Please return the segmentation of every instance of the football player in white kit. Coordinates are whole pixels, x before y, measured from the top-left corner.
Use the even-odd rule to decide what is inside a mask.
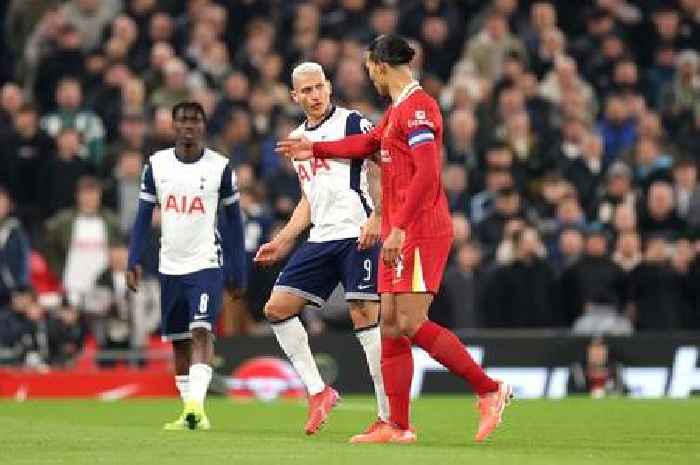
[[[210,363],[213,353],[213,336],[211,332],[221,305],[224,285],[236,296],[246,285],[246,272],[243,230],[235,176],[227,158],[204,146],[206,117],[202,106],[195,102],[180,102],[172,110],[176,146],[159,151],[150,157],[143,172],[139,208],[131,236],[127,279],[130,289],[136,291],[141,276],[140,257],[145,238],[149,231],[154,207],[159,203],[161,212],[161,245],[159,267],[161,290],[161,326],[163,338],[172,341],[175,360],[176,384],[184,404],[183,414],[175,421],[164,426],[165,430],[209,429],[210,425],[204,410],[204,401],[212,375]]]
[[[373,175],[368,182],[369,163],[365,161],[311,159],[294,163],[302,188],[302,196],[289,221],[272,241],[261,246],[254,261],[262,265],[271,265],[286,256],[294,246],[296,239],[308,226],[312,226],[308,240],[296,251],[280,274],[264,310],[280,345],[292,363],[307,388],[309,396],[309,409],[305,432],[313,435],[324,422],[339,398],[339,394],[322,380],[309,346],[307,333],[298,316],[306,304],[321,306],[339,283],[343,284],[355,332],[365,352],[377,399],[379,417],[366,431],[376,428],[388,419],[389,411],[381,375],[381,344],[378,324],[379,302],[377,291],[377,272],[380,226],[378,167],[372,166]],[[336,140],[352,134],[369,131],[373,125],[357,112],[333,105],[331,101],[331,85],[319,64],[307,62],[297,66],[292,73],[292,99],[304,109],[306,121],[292,133],[313,140]],[[369,182],[378,187],[370,192]]]

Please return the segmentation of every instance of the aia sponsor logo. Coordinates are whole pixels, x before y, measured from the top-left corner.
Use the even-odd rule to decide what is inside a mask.
[[[301,182],[309,181],[321,171],[330,171],[330,167],[327,160],[319,158],[311,158],[308,163],[299,163],[296,168],[299,178]]]
[[[179,195],[169,194],[167,197],[164,209],[164,213],[172,212],[174,213],[191,215],[194,214],[205,214],[204,202],[200,196],[189,197],[185,195]]]

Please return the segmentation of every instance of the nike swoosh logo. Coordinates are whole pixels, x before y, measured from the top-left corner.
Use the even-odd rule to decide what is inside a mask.
[[[367,289],[371,287],[371,285],[358,285],[358,289],[361,290]]]
[[[194,320],[199,320],[208,318],[208,315],[195,315],[194,318]]]

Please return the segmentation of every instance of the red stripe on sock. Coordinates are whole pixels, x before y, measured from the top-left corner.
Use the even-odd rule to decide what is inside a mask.
[[[382,337],[382,354],[381,367],[385,391],[390,405],[390,420],[397,426],[403,429],[408,429],[410,422],[410,389],[413,371],[413,362],[410,341],[406,336],[400,337]]]
[[[414,336],[412,342],[422,348],[433,358],[439,362],[451,372],[468,382],[477,394],[484,394],[498,390],[498,385],[494,380],[487,376],[484,371],[472,358],[456,335],[449,330],[431,321],[425,321]]]

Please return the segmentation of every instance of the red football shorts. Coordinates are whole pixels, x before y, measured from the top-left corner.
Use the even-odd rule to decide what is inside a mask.
[[[434,294],[438,292],[448,259],[453,238],[448,237],[443,239],[435,239],[415,241],[406,240],[401,257],[394,266],[387,266],[380,258],[378,293],[430,293]]]

